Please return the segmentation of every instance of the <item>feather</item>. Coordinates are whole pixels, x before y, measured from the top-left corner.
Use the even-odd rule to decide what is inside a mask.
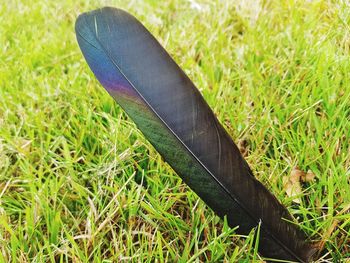
[[[240,233],[247,234],[255,227],[260,224],[259,250],[262,255],[269,258],[306,262],[311,260],[316,251],[315,247],[307,241],[305,234],[293,223],[293,219],[286,209],[253,175],[251,170],[231,138],[219,122],[210,108],[192,82],[151,34],[136,18],[124,11],[109,7],[82,14],[77,19],[75,28],[79,45],[88,64],[100,83],[134,121],[143,134],[183,180],[210,207],[221,217],[226,216],[231,227],[237,226]]]

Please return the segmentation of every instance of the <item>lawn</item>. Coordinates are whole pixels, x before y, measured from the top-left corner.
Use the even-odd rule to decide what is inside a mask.
[[[213,213],[178,177],[143,136],[132,121],[104,90],[90,71],[79,49],[74,32],[75,19],[80,13],[107,5],[125,9],[142,21],[195,83],[221,122],[239,146],[255,175],[290,211],[311,240],[320,241],[326,252],[321,262],[350,262],[350,5],[344,1],[260,1],[256,0],[158,1],[154,0],[134,1],[34,1],[14,0],[0,5],[0,262],[245,262],[262,261],[254,244],[254,231],[247,236],[241,236]],[[315,178],[295,183],[297,188],[289,189],[296,171],[308,172]]]

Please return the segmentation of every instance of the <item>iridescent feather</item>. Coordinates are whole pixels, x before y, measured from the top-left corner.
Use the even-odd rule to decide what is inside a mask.
[[[317,250],[306,239],[304,233],[293,223],[293,219],[284,206],[253,176],[252,172],[229,135],[219,122],[210,108],[192,82],[144,26],[131,15],[121,10],[107,7],[80,15],[76,23],[76,34],[82,52],[91,69],[101,84],[134,121],[145,136],[182,179],[195,192],[221,217],[226,216],[230,227],[239,226],[238,231],[246,235],[261,222],[259,249],[262,255],[269,258],[306,262],[310,261]]]

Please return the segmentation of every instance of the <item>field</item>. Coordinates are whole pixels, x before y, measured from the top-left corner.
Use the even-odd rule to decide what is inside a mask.
[[[142,21],[195,83],[219,119],[238,145],[257,178],[286,206],[312,240],[318,241],[327,253],[318,262],[344,262],[350,259],[350,4],[345,1],[239,0],[97,1],[34,1],[14,0],[0,5],[0,262],[263,262],[254,243],[254,231],[248,236],[239,235],[217,216],[181,180],[163,160],[128,117],[99,84],[88,67],[80,51],[75,37],[74,22],[80,13],[107,5],[125,9]],[[302,181],[298,176],[308,171],[308,179]]]

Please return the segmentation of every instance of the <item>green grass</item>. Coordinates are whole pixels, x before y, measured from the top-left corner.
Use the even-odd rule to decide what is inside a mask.
[[[350,257],[350,58],[350,6],[336,1],[201,1],[111,1],[33,1],[15,0],[0,4],[0,173],[0,262],[217,262],[248,262],[261,260],[255,249],[253,232],[248,237],[239,236],[212,212],[179,178],[148,143],[132,122],[97,82],[84,60],[75,39],[74,22],[79,13],[106,5],[121,7],[129,11],[142,21],[165,47],[195,83],[235,141],[246,141],[248,153],[246,158],[256,175],[287,207],[312,239],[324,241],[329,253],[322,262],[338,262]],[[302,185],[301,204],[294,204],[281,183],[295,165],[316,175],[316,180]]]

